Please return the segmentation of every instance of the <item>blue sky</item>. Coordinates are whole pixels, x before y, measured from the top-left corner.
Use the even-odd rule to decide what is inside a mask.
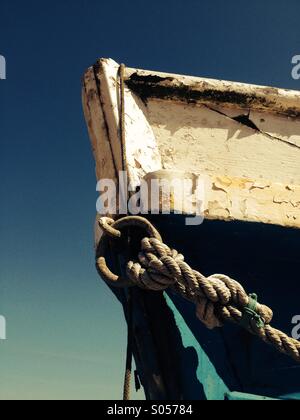
[[[93,232],[96,199],[94,165],[81,107],[80,79],[85,69],[99,57],[109,57],[134,67],[300,89],[300,82],[291,78],[291,57],[300,53],[299,0],[257,0],[151,0],[112,1],[80,0],[25,1],[0,0],[0,53],[7,59],[7,80],[0,82],[0,314],[6,316],[8,341],[0,341],[0,399],[69,399],[120,398],[122,386],[126,331],[121,309],[106,287],[100,282],[94,269]]]

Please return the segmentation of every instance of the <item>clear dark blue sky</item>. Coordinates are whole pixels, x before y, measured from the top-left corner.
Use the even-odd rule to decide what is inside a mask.
[[[109,57],[134,67],[300,89],[300,83],[291,79],[291,56],[300,53],[300,0],[151,0],[110,1],[106,0],[72,0],[32,1],[0,0],[0,54],[7,58],[7,80],[0,83],[0,314],[7,316],[8,340],[0,343],[0,398],[120,398],[125,342],[125,327],[120,308],[94,272],[93,229],[96,199],[94,165],[81,108],[80,80],[84,70],[99,57]]]

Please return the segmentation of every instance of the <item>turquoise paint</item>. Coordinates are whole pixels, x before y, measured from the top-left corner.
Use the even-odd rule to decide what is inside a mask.
[[[274,400],[276,401],[278,399],[274,399],[266,397],[249,394],[245,393],[237,392],[230,392],[225,395],[225,398],[228,400],[241,401],[247,401],[251,400],[252,401],[259,400],[270,401]]]
[[[296,393],[287,394],[279,397],[281,398],[279,399],[286,400],[300,400],[300,392],[296,392]]]
[[[197,378],[204,388],[205,395],[208,400],[224,400],[225,394],[229,393],[229,389],[217,373],[215,368],[188,326],[182,316],[178,311],[172,301],[167,294],[164,294],[168,306],[173,312],[176,324],[180,332],[183,344],[185,348],[192,347],[196,351],[198,358]]]

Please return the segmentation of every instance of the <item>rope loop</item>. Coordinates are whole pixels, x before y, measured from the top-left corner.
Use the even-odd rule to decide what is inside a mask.
[[[159,233],[147,219],[137,216],[126,216],[116,221],[107,217],[103,217],[99,219],[99,225],[103,232],[103,234],[98,245],[96,266],[99,274],[106,282],[113,286],[122,287],[126,287],[139,284],[139,272],[142,274],[146,271],[136,268],[132,272],[131,267],[127,269],[127,273],[132,274],[127,278],[114,274],[108,267],[105,254],[108,246],[108,237],[115,240],[122,238],[122,231],[129,228],[138,228],[144,231],[146,236],[154,239],[160,244],[162,244],[162,239]],[[143,284],[141,280],[140,284]]]

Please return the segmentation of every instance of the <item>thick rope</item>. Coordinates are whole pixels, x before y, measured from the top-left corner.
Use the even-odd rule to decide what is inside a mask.
[[[161,291],[171,288],[186,299],[195,303],[197,317],[210,329],[223,326],[224,321],[229,321],[243,326],[279,351],[291,357],[300,363],[300,342],[275,329],[270,325],[273,315],[272,309],[256,302],[256,297],[247,294],[241,284],[225,275],[217,274],[207,277],[199,272],[194,270],[184,261],[184,257],[175,250],[171,249],[156,237],[145,237],[141,242],[141,251],[136,262],[130,260],[127,264],[126,274],[131,284],[147,290]],[[126,224],[134,222],[135,217],[126,217]],[[102,270],[99,266],[99,260],[102,258],[103,267],[103,256],[98,260],[99,271],[102,275]],[[110,281],[109,277],[105,271],[105,280]],[[122,225],[122,218],[116,224]],[[107,225],[107,221],[102,223],[102,227]],[[111,221],[109,226],[115,228]]]

